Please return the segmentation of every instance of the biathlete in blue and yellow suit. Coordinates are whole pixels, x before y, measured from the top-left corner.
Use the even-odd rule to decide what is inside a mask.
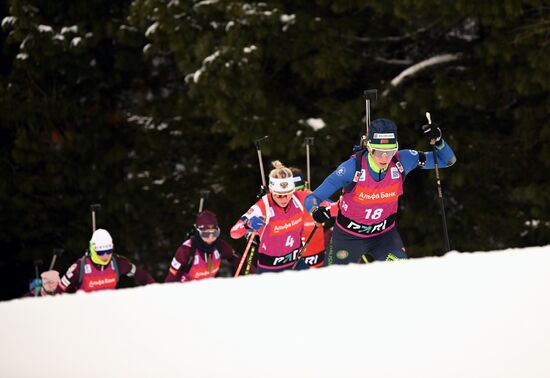
[[[317,223],[326,222],[330,217],[329,210],[320,204],[339,189],[343,189],[340,200],[331,243],[326,252],[325,265],[356,263],[366,254],[370,259],[379,261],[403,259],[407,258],[402,240],[395,225],[398,207],[398,199],[403,193],[403,182],[406,175],[416,168],[427,169],[435,169],[433,152],[423,152],[407,149],[398,151],[397,126],[393,121],[386,119],[376,119],[370,125],[366,150],[359,151],[333,171],[317,189],[306,198],[305,206]],[[440,168],[448,167],[454,164],[456,160],[454,153],[441,137],[441,129],[435,123],[422,126],[423,133],[431,140],[435,142],[437,163]]]

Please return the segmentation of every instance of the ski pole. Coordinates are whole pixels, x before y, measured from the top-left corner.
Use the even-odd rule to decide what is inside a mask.
[[[200,192],[200,196],[198,210],[197,215],[201,213],[203,211],[204,205],[208,197],[209,193],[209,191],[207,190],[201,190]],[[188,238],[192,236],[194,232],[195,227],[193,225],[188,233],[187,232],[186,238]]]
[[[62,257],[60,256],[64,253],[64,249],[58,248],[54,248],[53,251],[53,256],[51,262],[49,266],[49,270],[52,270],[55,264],[57,257]]]
[[[208,198],[209,192],[208,190],[201,190],[200,193],[200,197],[198,213],[200,214],[203,210],[203,207],[205,202]]]
[[[310,148],[314,143],[314,137],[305,137],[304,144],[305,142],[306,150],[306,157],[307,177],[307,181],[306,181],[304,186],[306,190],[310,190],[311,186],[310,167]]]
[[[92,232],[95,232],[96,230],[96,214],[101,208],[101,204],[91,204],[90,207],[92,219]]]
[[[238,277],[242,268],[244,262],[251,246],[254,239],[254,238],[257,234],[256,232],[252,232],[249,236],[249,238],[245,251],[244,251],[240,261],[239,265],[235,274],[234,277]]]
[[[371,101],[377,101],[377,89],[369,89],[364,91],[365,105],[365,110],[366,114],[365,119],[366,127],[365,134],[361,138],[360,146],[366,149],[367,145],[369,128],[371,121],[370,122],[371,116],[371,110],[370,112]]]
[[[262,184],[261,185],[260,192],[257,197],[258,199],[267,193],[267,186],[265,176],[261,151],[261,141],[269,138],[270,137],[266,135],[266,136],[259,138],[255,140],[255,148],[256,146],[258,156],[261,176],[261,180]],[[251,248],[244,273],[245,275],[248,274],[251,268],[256,248]],[[259,245],[259,240],[258,243]]]
[[[198,210],[197,215],[201,213],[203,210],[205,202],[208,198],[209,192],[208,190],[201,190],[200,193],[200,197]],[[186,264],[185,263],[184,272],[188,273],[189,272],[194,261],[194,253],[192,250]],[[194,238],[194,234],[195,226],[192,226],[190,230],[186,235],[186,239],[190,238]],[[193,246],[193,241],[192,244]]]
[[[35,277],[35,278],[39,278],[39,266],[43,264],[43,261],[40,259],[34,261]]]
[[[259,245],[259,235],[255,235],[254,238],[255,239],[252,244],[249,255],[248,256],[247,263],[244,271],[244,275],[248,275],[250,271],[253,261],[257,246]]]
[[[261,141],[266,139],[270,136],[266,136],[259,138],[255,140],[255,148],[256,146],[259,161],[262,185],[259,197],[263,196],[267,191],[267,187],[266,182],[264,170],[262,157],[261,150]]]
[[[39,294],[41,290],[42,285],[39,273],[39,268],[43,263],[44,262],[40,259],[34,261],[35,277],[34,284],[37,285],[33,288],[35,297],[39,296]]]
[[[444,202],[440,177],[436,153],[435,138],[430,141],[432,148],[434,163],[435,168],[436,182],[438,197],[440,201],[440,205],[443,225],[444,239],[445,245],[445,249],[444,253],[449,252],[450,250],[450,245],[447,227]],[[426,117],[429,124],[432,124],[431,116],[429,112],[426,112]]]
[[[101,204],[97,203],[98,204],[91,204],[90,207],[91,214],[92,220],[92,232],[93,234],[96,230],[96,213],[100,211],[101,207]],[[88,247],[84,252],[84,255],[82,261],[82,265],[85,261],[86,256],[88,256],[89,252],[90,252]]]
[[[294,270],[298,264],[302,256],[303,252],[304,252],[315,233],[320,226],[317,222],[314,228],[308,237],[306,241],[299,251],[298,251],[296,260],[291,269]]]

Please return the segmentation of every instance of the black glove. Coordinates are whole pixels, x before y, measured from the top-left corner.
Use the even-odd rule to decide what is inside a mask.
[[[425,136],[426,136],[430,141],[435,139],[436,143],[441,141],[442,135],[442,134],[441,130],[437,124],[426,124],[422,126],[422,130]]]
[[[311,213],[311,215],[315,221],[315,222],[320,223],[324,223],[331,219],[330,212],[326,207],[320,206],[321,207],[316,207],[312,208]]]

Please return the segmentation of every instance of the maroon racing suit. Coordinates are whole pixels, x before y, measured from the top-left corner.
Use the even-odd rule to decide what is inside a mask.
[[[35,294],[35,290],[34,289],[29,291],[28,292],[21,296],[21,298],[32,297],[38,297],[45,296],[45,294],[43,294],[40,290],[38,295]]]
[[[36,296],[35,289],[33,289],[21,296],[21,298],[32,297],[53,296],[52,295],[58,294],[57,291],[52,294],[49,294],[43,291],[44,290],[39,290],[38,296],[37,294]]]
[[[120,276],[124,276],[133,277],[136,283],[143,285],[154,283],[156,282],[147,271],[137,267],[126,258],[118,255],[113,255],[110,262],[106,265],[100,265],[93,263],[90,257],[86,256],[81,258],[69,268],[63,277],[56,291],[57,293],[74,292],[78,290],[93,291],[112,289],[116,289]],[[85,258],[84,267],[80,266]]]
[[[232,265],[234,269],[238,263],[239,259],[230,245],[222,239],[218,239],[213,245],[206,245],[195,232],[194,238],[197,238],[194,246],[193,257],[193,262],[189,261],[191,252],[192,242],[191,238],[186,240],[183,244],[179,246],[171,263],[165,282],[185,282],[189,281],[215,277],[220,268],[221,259],[227,259]],[[192,265],[188,266],[189,262]]]

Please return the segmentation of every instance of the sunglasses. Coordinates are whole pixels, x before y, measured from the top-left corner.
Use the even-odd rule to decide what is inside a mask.
[[[397,152],[397,148],[393,149],[371,149],[373,156],[380,158],[386,155],[387,158],[393,157],[396,153]]]
[[[220,231],[219,227],[213,230],[202,230],[198,229],[198,231],[201,237],[203,238],[216,237],[216,238],[219,237],[220,233]]]
[[[113,249],[108,249],[110,250],[95,251],[98,256],[102,256],[107,254],[108,255],[113,253]]]
[[[272,194],[274,198],[281,199],[287,198],[293,195],[291,194],[293,193],[283,194],[276,194],[274,193]]]

